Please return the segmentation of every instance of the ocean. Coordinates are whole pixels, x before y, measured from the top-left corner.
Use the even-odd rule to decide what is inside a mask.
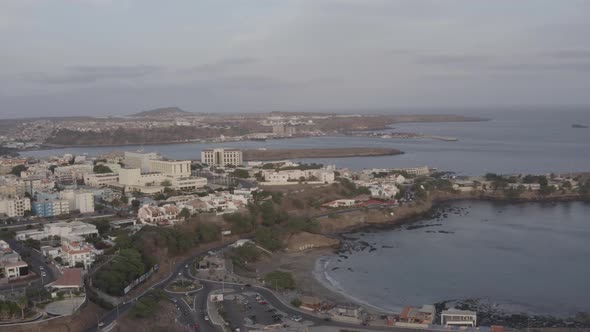
[[[570,317],[579,312],[590,312],[590,283],[587,277],[590,273],[588,258],[590,254],[590,224],[587,217],[590,213],[590,204],[578,202],[562,203],[534,203],[512,204],[485,202],[462,202],[441,206],[441,217],[428,218],[413,224],[388,230],[355,232],[345,236],[369,243],[369,247],[339,256],[323,257],[316,265],[315,275],[327,287],[346,295],[356,302],[367,303],[382,310],[400,312],[404,305],[418,306],[445,301],[475,299],[510,313],[530,313]]]

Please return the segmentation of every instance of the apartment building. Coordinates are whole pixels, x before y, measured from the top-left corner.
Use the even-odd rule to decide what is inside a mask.
[[[0,199],[0,214],[4,214],[8,217],[21,217],[25,215],[25,211],[31,211],[31,206],[30,199],[26,197],[21,198],[17,197],[15,198],[6,198]]]
[[[37,216],[44,217],[51,217],[70,213],[70,206],[68,200],[52,199],[46,199],[31,203],[33,214]]]
[[[110,185],[117,184],[119,181],[119,173],[104,173],[102,174],[89,174],[85,175],[84,180],[85,185],[96,187],[107,187]],[[117,171],[120,172],[120,169]]]
[[[73,165],[55,167],[54,171],[54,175],[59,178],[66,178],[70,177],[73,179],[83,179],[85,174],[93,174],[93,165],[89,164],[75,164]]]
[[[74,210],[78,210],[82,213],[94,213],[94,197],[93,193],[88,191],[74,190],[69,190],[65,190],[59,193],[60,199],[68,201],[70,209]]]
[[[183,161],[161,160],[150,160],[150,168],[152,172],[159,172],[171,177],[191,177],[191,161]]]
[[[123,162],[126,168],[139,168],[143,172],[152,172],[151,167],[151,160],[160,160],[161,156],[155,152],[150,153],[128,152],[124,152],[124,160]]]
[[[330,183],[334,182],[335,178],[334,171],[325,169],[312,169],[308,170],[284,170],[280,171],[270,170],[263,170],[262,172],[265,182],[272,183],[283,183],[297,182],[303,179],[304,181],[309,182]]]
[[[232,165],[237,166],[243,164],[243,154],[241,150],[237,149],[220,148],[218,149],[206,149],[201,152],[201,162],[207,164],[211,166],[221,166]]]

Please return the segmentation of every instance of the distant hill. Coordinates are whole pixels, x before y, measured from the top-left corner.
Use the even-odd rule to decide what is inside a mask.
[[[132,116],[137,117],[161,117],[180,116],[193,115],[193,113],[185,111],[177,107],[167,107],[165,108],[158,108],[153,110],[143,111],[132,115]]]

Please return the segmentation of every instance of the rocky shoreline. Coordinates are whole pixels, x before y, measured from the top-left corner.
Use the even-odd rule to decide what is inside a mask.
[[[361,237],[351,236],[351,233],[368,232],[375,232],[402,227],[409,229],[418,228],[427,228],[431,226],[441,225],[443,220],[453,213],[458,214],[469,214],[465,209],[451,206],[443,207],[450,203],[460,201],[484,201],[511,204],[534,203],[550,203],[572,202],[576,201],[589,202],[590,197],[570,194],[560,194],[544,197],[508,198],[496,195],[450,195],[444,193],[430,196],[426,201],[414,207],[413,212],[398,218],[393,218],[386,222],[372,223],[367,223],[346,227],[328,235],[340,239],[340,245],[332,251],[334,256],[338,256],[338,260],[344,260],[355,251],[367,250],[371,252],[380,248],[376,244],[365,241]],[[539,328],[585,328],[590,327],[590,314],[579,313],[574,317],[557,317],[545,315],[528,315],[524,313],[507,312],[497,305],[476,299],[459,300],[447,301],[436,304],[438,308],[444,308],[445,304],[455,306],[460,309],[477,311],[482,325],[500,325],[518,328],[534,327]],[[318,280],[316,275],[316,282],[328,292],[336,293],[332,299],[345,298],[372,311],[376,309],[370,304],[364,303],[346,294],[341,290],[333,289],[324,282]],[[316,260],[326,256],[325,248],[308,251],[308,255],[315,256]],[[427,225],[412,225],[418,221],[426,219],[434,219],[432,223]],[[322,271],[314,271],[315,274]]]

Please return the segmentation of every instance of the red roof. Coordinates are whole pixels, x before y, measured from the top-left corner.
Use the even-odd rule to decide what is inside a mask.
[[[56,287],[63,287],[61,288],[69,287],[73,287],[71,288],[78,287],[76,288],[82,287],[82,274],[83,268],[69,268],[63,270],[63,274],[56,281],[51,284],[51,286]]]

